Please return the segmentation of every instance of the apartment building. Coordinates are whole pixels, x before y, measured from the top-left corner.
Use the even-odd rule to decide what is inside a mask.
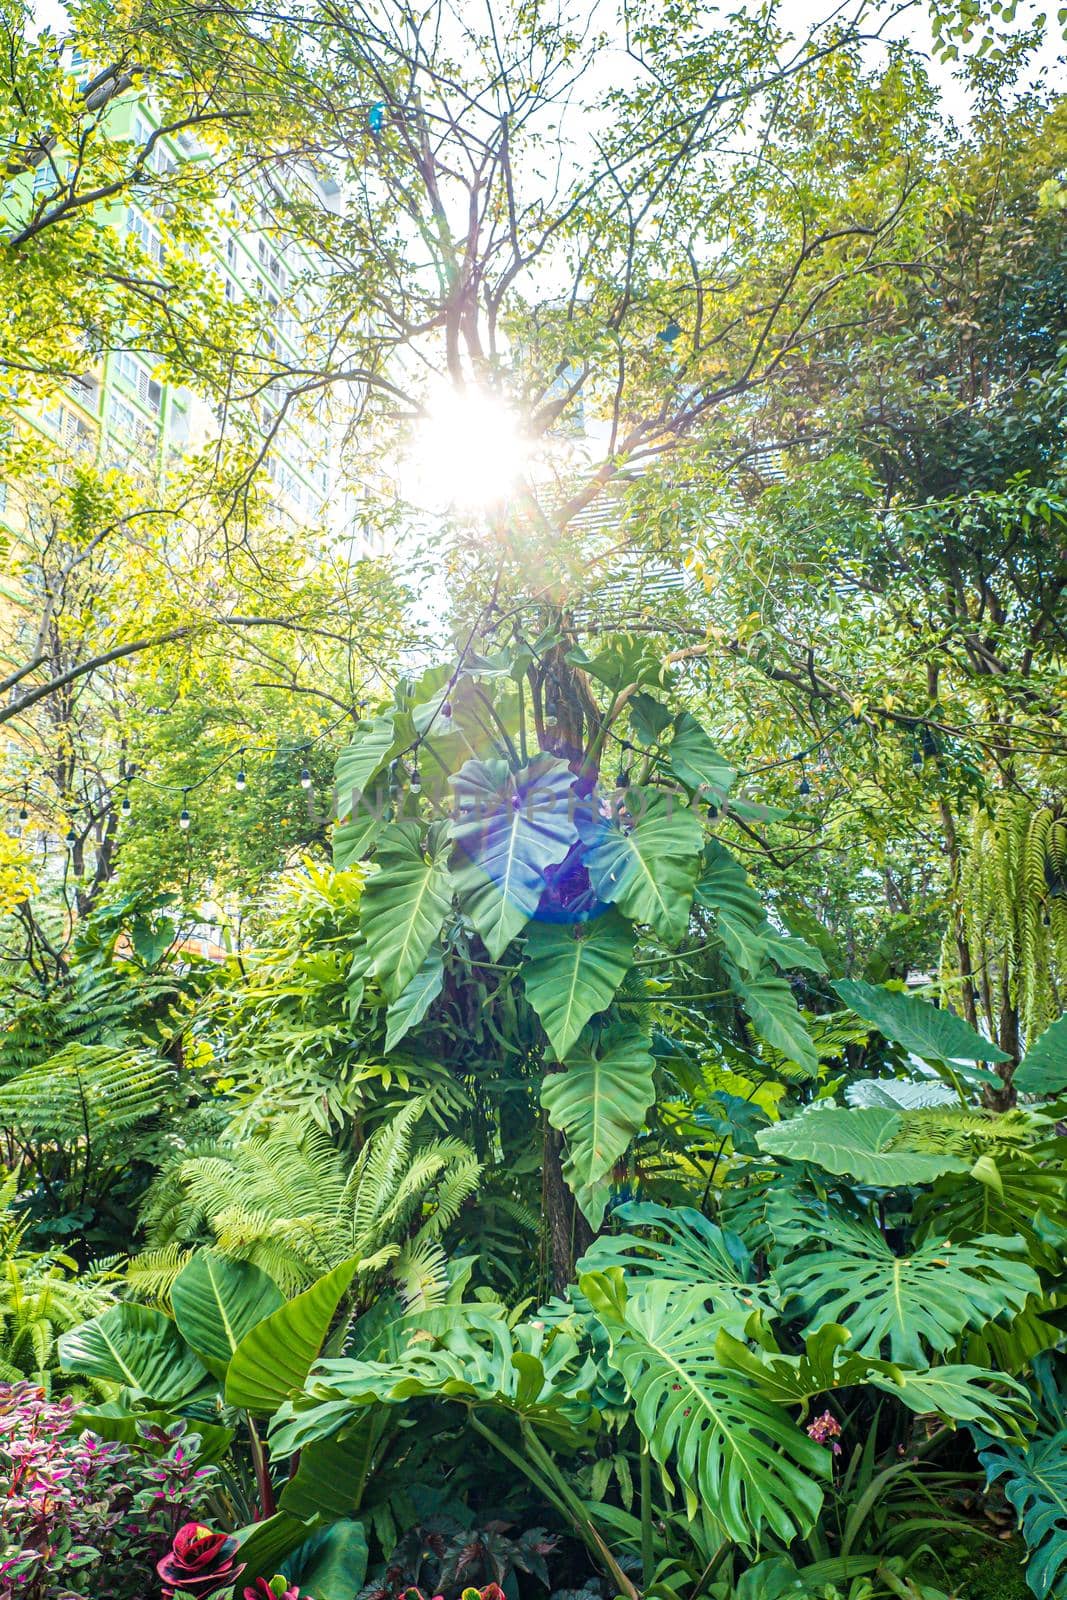
[[[163,481],[187,452],[220,435],[223,410],[189,387],[169,382],[156,361],[131,338],[130,348],[112,348],[87,356],[85,370],[45,403],[33,400],[18,408],[26,426],[70,453]],[[198,246],[201,263],[214,273],[227,301],[252,301],[264,312],[260,337],[265,362],[275,359],[280,370],[300,356],[300,331],[314,310],[307,300],[305,261],[281,240],[269,189],[240,201],[232,197],[214,212]],[[299,526],[334,524],[341,497],[332,492],[336,428],[325,414],[317,418],[304,411],[299,417],[286,417],[271,439],[263,465],[273,482],[272,500],[277,514]],[[170,245],[156,194],[128,193],[120,205],[102,205],[101,214],[121,238],[132,237],[150,261],[165,265]],[[109,135],[142,147],[159,125],[149,94],[130,89],[113,97],[105,113]],[[0,225],[57,184],[54,166],[47,160],[11,181],[0,199]],[[184,162],[206,160],[207,152],[190,133],[157,138],[149,159],[161,175]],[[258,424],[266,433],[283,403],[279,385],[272,385],[258,398],[255,408]],[[73,50],[67,64],[84,90],[92,81],[92,68]],[[335,205],[338,191],[319,186],[321,203]],[[7,496],[0,486],[0,519]],[[301,183],[318,181],[302,174]]]

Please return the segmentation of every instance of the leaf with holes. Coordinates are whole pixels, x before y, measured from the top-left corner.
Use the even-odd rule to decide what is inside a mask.
[[[536,910],[546,885],[545,869],[560,863],[577,838],[572,799],[574,776],[566,762],[541,754],[515,775],[503,761],[468,761],[451,780],[455,793],[457,813],[451,824],[455,848],[452,861],[454,883],[463,907],[476,926],[492,958],[496,961]]]
[[[986,1235],[963,1244],[933,1239],[906,1256],[897,1256],[877,1229],[834,1212],[826,1217],[822,1238],[828,1247],[806,1251],[785,1261],[772,1275],[789,1314],[802,1316],[810,1333],[830,1321],[849,1328],[855,1350],[913,1367],[927,1366],[931,1352],[945,1353],[965,1328],[978,1329],[991,1319],[1022,1310],[1029,1296],[1040,1292],[1040,1281],[1027,1260],[1022,1239]]]
[[[1056,1432],[1036,1438],[1025,1451],[1009,1444],[997,1443],[978,1450],[989,1483],[1002,1479],[1005,1496],[1016,1512],[1028,1551],[1027,1580],[1038,1600],[1061,1600],[1067,1593],[1067,1427]]]
[[[522,971],[526,995],[545,1028],[558,1059],[564,1058],[592,1017],[607,1009],[633,960],[633,933],[627,922],[616,913],[609,913],[590,923],[573,926],[563,924],[533,923],[527,934],[527,959]]]
[[[375,854],[378,871],[367,880],[361,901],[361,927],[370,951],[372,968],[388,1001],[396,1000],[416,975],[438,935],[451,906],[451,884],[447,863],[447,847],[439,829],[424,846],[419,825],[409,821],[388,826],[380,833]]]
[[[699,866],[703,832],[698,816],[674,796],[635,786],[626,792],[626,808],[635,820],[631,828],[618,816],[606,825],[579,818],[585,852],[585,863],[593,888],[602,901],[613,903],[630,919],[650,925],[667,943],[677,943],[686,932]]]
[[[622,1373],[635,1406],[635,1420],[655,1459],[682,1481],[692,1512],[701,1504],[720,1525],[725,1537],[752,1551],[765,1530],[786,1543],[811,1529],[823,1503],[820,1482],[830,1481],[831,1454],[807,1436],[787,1410],[765,1397],[747,1377],[723,1367],[715,1355],[715,1320],[708,1317],[703,1289],[671,1295],[667,1285],[655,1283],[629,1298],[620,1272],[584,1274],[579,1285],[611,1340],[612,1362]]]

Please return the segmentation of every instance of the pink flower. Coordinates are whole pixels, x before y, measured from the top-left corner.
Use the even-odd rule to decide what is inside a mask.
[[[842,1429],[840,1424],[832,1412],[826,1410],[806,1428],[807,1435],[820,1444],[829,1444],[841,1435]],[[833,1445],[833,1454],[840,1454],[840,1446]]]
[[[157,1563],[157,1571],[161,1579],[164,1600],[173,1600],[177,1593],[199,1600],[225,1587],[232,1587],[244,1569],[244,1564],[233,1560],[238,1544],[233,1537],[217,1533],[200,1523],[187,1523],[175,1534],[171,1551]]]

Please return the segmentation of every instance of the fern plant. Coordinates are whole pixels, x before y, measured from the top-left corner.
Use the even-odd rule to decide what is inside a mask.
[[[291,1295],[343,1260],[359,1256],[363,1278],[372,1282],[388,1269],[409,1306],[436,1304],[447,1288],[446,1259],[440,1240],[478,1184],[480,1164],[468,1146],[458,1139],[420,1136],[425,1104],[416,1098],[369,1138],[352,1165],[320,1127],[286,1116],[250,1138],[182,1159],[156,1183],[143,1213],[150,1248],[131,1265],[131,1281],[156,1294],[164,1293],[184,1262],[183,1248],[208,1242],[224,1254],[256,1264]]]

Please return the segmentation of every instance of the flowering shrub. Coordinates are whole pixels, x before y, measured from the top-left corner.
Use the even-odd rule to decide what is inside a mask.
[[[213,1469],[196,1466],[198,1441],[180,1421],[165,1428],[144,1422],[134,1445],[112,1443],[72,1429],[73,1399],[47,1400],[43,1390],[30,1383],[0,1386],[0,1600],[143,1600],[147,1577],[174,1537],[175,1529],[203,1503]]]

